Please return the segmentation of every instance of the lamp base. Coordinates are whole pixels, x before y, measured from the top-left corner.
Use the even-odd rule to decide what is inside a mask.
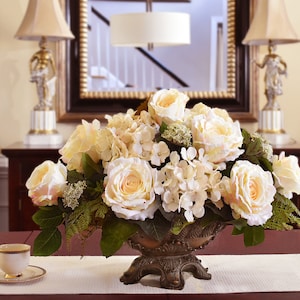
[[[294,144],[296,141],[290,137],[287,133],[268,133],[257,131],[273,146],[278,146]]]
[[[294,140],[287,134],[283,128],[283,112],[280,110],[270,110],[266,109],[261,111],[260,110],[259,119],[259,126],[258,133],[262,135],[268,142],[274,146],[278,145],[284,145],[291,144],[295,143],[295,140]]]
[[[33,110],[31,113],[31,127],[29,132],[26,136],[24,142],[25,145],[55,145],[60,146],[63,142],[63,138],[56,129],[56,114],[54,110]]]
[[[279,110],[270,110],[266,109],[259,112],[259,131],[273,133],[284,133],[283,125],[284,121],[284,118],[283,111]]]
[[[63,145],[63,139],[62,135],[58,134],[29,134],[31,133],[27,134],[24,140],[24,144],[26,145],[37,146],[57,146],[59,147]]]

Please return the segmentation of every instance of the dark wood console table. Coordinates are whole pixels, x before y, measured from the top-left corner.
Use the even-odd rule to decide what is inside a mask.
[[[2,150],[2,154],[9,158],[9,174],[8,172],[9,183],[9,231],[18,231],[38,229],[37,225],[32,220],[32,216],[37,208],[33,206],[31,199],[27,195],[28,193],[25,184],[30,175],[35,167],[44,161],[47,160],[57,161],[60,156],[58,152],[59,148],[55,147],[31,147],[23,145],[23,143],[16,143]]]
[[[9,231],[17,231],[38,229],[34,222],[32,220],[32,216],[36,209],[33,205],[30,198],[27,195],[27,190],[25,186],[25,182],[29,177],[34,168],[45,160],[57,161],[60,156],[58,152],[59,148],[55,147],[31,147],[25,146],[21,143],[16,143],[2,150],[2,154],[9,158]],[[274,153],[278,154],[282,151],[286,151],[286,155],[293,155],[297,156],[300,162],[300,144],[294,144],[279,148],[274,149]],[[296,204],[300,209],[300,197],[294,199]]]

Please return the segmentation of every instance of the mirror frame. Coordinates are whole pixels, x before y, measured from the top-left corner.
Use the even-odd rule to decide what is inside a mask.
[[[87,0],[60,0],[72,32],[76,38],[70,41],[57,43],[56,50],[56,59],[58,63],[58,81],[56,102],[57,122],[79,122],[83,119],[90,121],[96,118],[103,121],[106,114],[113,114],[119,112],[124,112],[129,108],[135,108],[148,97],[147,93],[140,93],[110,92],[106,93],[87,91]],[[257,57],[257,48],[242,45],[242,41],[249,27],[249,21],[252,16],[254,8],[251,0],[228,0],[228,50],[227,69],[228,75],[227,90],[223,92],[191,91],[186,92],[190,98],[188,105],[192,106],[198,102],[202,102],[209,106],[222,108],[227,110],[233,119],[243,122],[256,122],[258,114],[258,99],[257,95],[258,87],[257,82],[258,72],[251,62]]]

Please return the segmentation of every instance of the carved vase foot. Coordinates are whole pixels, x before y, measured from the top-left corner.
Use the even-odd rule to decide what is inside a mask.
[[[194,223],[186,227],[177,235],[171,233],[166,235],[162,241],[156,240],[146,234],[141,230],[135,233],[128,241],[129,246],[134,249],[139,251],[141,255],[133,261],[129,268],[120,279],[124,284],[133,284],[138,282],[146,275],[151,274],[160,276],[160,287],[168,289],[180,290],[183,289],[185,283],[184,281],[183,272],[188,272],[198,279],[211,279],[211,275],[207,271],[208,269],[203,267],[200,260],[193,254],[194,250],[203,248],[225,227],[224,223],[218,221],[212,222],[203,226],[200,221],[195,221]]]
[[[196,256],[192,254],[185,254],[187,255],[173,256],[163,256],[151,257],[143,255],[135,259],[127,271],[123,275],[120,279],[124,284],[133,284],[139,282],[141,278],[149,274],[160,275],[160,287],[168,289],[181,290],[184,286],[183,272],[190,272],[195,278],[208,280],[211,279],[211,275],[207,271],[208,269],[203,267],[200,260],[196,258]]]

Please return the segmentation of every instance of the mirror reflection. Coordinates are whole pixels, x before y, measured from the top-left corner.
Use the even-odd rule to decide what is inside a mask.
[[[243,46],[241,42],[249,27],[249,17],[254,1],[250,6],[250,0],[171,0],[154,0],[152,11],[159,11],[158,5],[172,5],[168,8],[173,12],[177,5],[208,4],[215,3],[214,8],[222,8],[223,28],[221,35],[215,34],[214,42],[206,40],[202,37],[193,58],[190,54],[179,54],[174,51],[182,51],[193,46],[183,46],[160,48],[150,51],[146,48],[141,49],[146,53],[152,55],[165,54],[165,59],[174,56],[177,67],[168,62],[163,61],[166,67],[180,76],[187,85],[182,87],[190,99],[187,105],[192,106],[200,102],[210,106],[216,106],[228,110],[232,118],[248,122],[257,122],[257,102],[256,93],[257,85],[251,84],[257,76],[250,63],[256,56],[256,49]],[[60,44],[58,54],[62,63],[59,68],[63,79],[58,83],[57,116],[60,122],[71,122],[84,120],[91,120],[95,118],[104,119],[105,114],[111,114],[125,111],[129,108],[136,107],[142,103],[156,88],[167,87],[167,83],[161,81],[152,83],[136,83],[135,78],[131,78],[120,75],[118,69],[123,68],[121,61],[113,52],[106,52],[114,58],[113,62],[101,67],[105,60],[102,38],[97,35],[92,38],[90,32],[97,29],[91,29],[92,24],[88,19],[88,11],[93,3],[101,4],[101,12],[106,2],[112,8],[105,14],[108,21],[111,14],[119,13],[110,5],[123,4],[132,13],[132,5],[139,4],[142,12],[146,12],[145,0],[128,1],[124,0],[97,0],[60,0],[65,3],[66,15],[72,31],[76,38],[72,41],[65,44]],[[202,21],[208,12],[201,14],[205,8],[195,8],[196,16],[192,10],[192,23]],[[195,35],[206,34],[211,35],[204,25],[198,25],[194,29],[192,24],[192,44]],[[136,78],[144,78],[150,71],[137,73]],[[219,54],[211,58],[210,52],[214,52],[211,43],[217,49]],[[91,54],[89,49],[97,49],[89,44],[98,44],[98,50]],[[114,86],[105,82],[109,77],[113,78]],[[220,40],[225,42],[223,48],[217,47]],[[201,54],[203,49],[210,49],[205,55]],[[141,87],[149,88],[149,90],[134,90]],[[196,76],[197,72],[203,70],[202,75]],[[219,13],[215,12],[211,15],[218,17]],[[172,88],[180,86],[172,83]],[[119,53],[120,47],[113,50]],[[106,47],[111,47],[110,43],[106,43]],[[211,65],[210,61],[219,61]],[[133,69],[136,64],[126,69]],[[218,63],[223,57],[223,63]],[[213,74],[222,76],[217,78]],[[111,67],[117,62],[116,67]],[[217,17],[215,23],[219,23]]]
[[[190,14],[191,26],[191,44],[183,46],[161,47],[155,47],[151,52],[148,48],[120,47],[114,47],[110,45],[109,21],[112,14],[140,12],[145,12],[146,8],[145,1],[106,1],[88,0],[88,44],[87,91],[151,91],[162,88],[177,88],[182,90],[221,91],[227,90],[227,0],[168,1],[159,2],[153,1],[152,12],[184,12]]]

